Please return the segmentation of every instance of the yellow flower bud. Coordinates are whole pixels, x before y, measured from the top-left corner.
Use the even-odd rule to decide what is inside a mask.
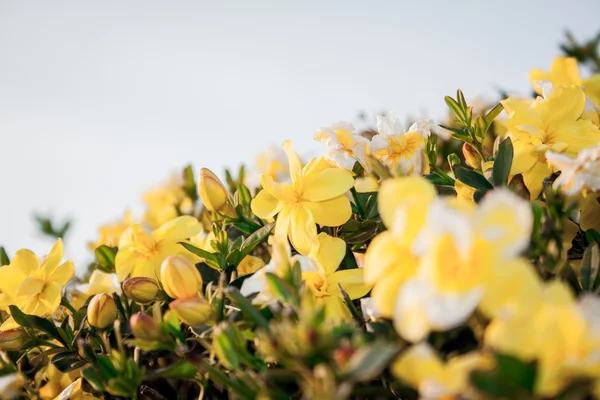
[[[199,272],[193,263],[181,256],[169,256],[162,263],[160,276],[163,288],[170,297],[176,299],[181,299],[197,297],[202,287],[202,279]]]
[[[237,271],[239,276],[250,274],[254,273],[265,265],[263,260],[258,257],[248,255],[241,261],[237,267]]]
[[[156,299],[159,289],[155,280],[147,277],[135,277],[126,280],[123,284],[123,290],[126,296],[130,298],[139,304],[147,304]]]
[[[473,146],[465,142],[462,148],[463,155],[467,164],[474,169],[479,169],[481,166],[482,158]]]
[[[19,329],[11,329],[1,332],[0,333],[0,349],[8,351],[20,350],[25,341],[27,335],[23,330]]]
[[[228,192],[220,180],[213,172],[206,168],[202,168],[200,172],[200,176],[198,184],[199,191],[199,195],[205,207],[211,211],[221,211],[226,205],[228,198]]]
[[[169,308],[175,313],[180,321],[190,326],[198,326],[208,321],[212,313],[212,307],[206,300],[199,297],[181,299],[173,301],[169,304]]]
[[[98,294],[93,296],[89,303],[87,311],[88,321],[89,325],[101,329],[105,329],[113,323],[117,317],[117,311],[114,299],[109,294]]]
[[[131,317],[130,322],[131,330],[136,339],[147,341],[157,341],[161,339],[163,332],[159,322],[151,316],[144,314],[140,313],[136,313]]]

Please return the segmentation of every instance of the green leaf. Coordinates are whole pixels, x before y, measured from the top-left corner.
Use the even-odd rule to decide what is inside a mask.
[[[510,387],[494,372],[476,370],[471,372],[470,379],[472,386],[479,391],[489,396],[493,396],[495,398],[514,398],[515,394],[513,389]]]
[[[102,378],[98,372],[94,367],[88,367],[83,370],[82,373],[83,378],[85,378],[95,390],[102,392],[104,391],[104,384],[103,386]]]
[[[514,152],[512,142],[510,138],[506,138],[505,140],[500,143],[494,162],[492,174],[492,179],[495,186],[506,186],[511,169]]]
[[[585,234],[587,242],[591,244],[591,243],[595,242],[599,244],[600,246],[600,233],[594,229],[590,229],[585,232]]]
[[[457,99],[458,104],[463,108],[461,109],[465,109],[469,106],[468,105],[464,96],[463,92],[459,89],[457,89],[456,97]]]
[[[270,329],[269,324],[266,318],[260,313],[258,309],[253,306],[248,299],[243,296],[237,288],[230,286],[224,289],[226,295],[242,312],[246,317],[257,325],[269,331]]]
[[[598,244],[594,242],[594,243],[586,248],[584,252],[580,268],[578,272],[578,280],[582,290],[585,291],[591,292],[595,290],[595,284],[597,280],[600,267],[600,252]]]
[[[277,300],[284,304],[294,303],[297,301],[297,297],[294,293],[294,291],[291,286],[276,275],[272,273],[267,272],[265,275],[266,282],[274,296]]]
[[[171,364],[163,368],[156,369],[147,371],[146,379],[157,379],[161,378],[166,379],[172,378],[179,379],[190,379],[194,378],[198,371],[196,367],[192,364],[184,360],[179,361]]]
[[[256,398],[256,394],[251,389],[247,387],[241,382],[237,379],[232,379],[227,375],[223,372],[207,363],[206,361],[202,360],[199,363],[202,368],[207,372],[210,377],[212,381],[219,385],[224,389],[233,391],[240,398],[244,400],[251,400]]]
[[[218,262],[217,256],[215,254],[202,249],[195,246],[190,243],[184,242],[177,243],[181,245],[185,248],[192,253],[208,261],[208,260],[212,260],[213,261]]]
[[[454,170],[454,174],[458,180],[469,186],[479,190],[486,191],[492,189],[493,187],[485,178],[484,176],[472,170],[468,170],[462,167],[455,167]]]
[[[383,371],[399,353],[402,348],[396,344],[380,341],[366,345],[353,354],[343,372],[345,379],[356,382],[364,382],[372,380],[379,376]]]
[[[352,300],[344,289],[340,283],[338,283],[338,286],[343,298],[344,302],[346,306],[349,310],[353,318],[360,327],[364,326],[364,321],[362,317],[362,315],[356,308]]]
[[[10,260],[4,248],[5,247],[0,247],[0,266],[4,266],[10,264]]]
[[[488,128],[490,127],[497,116],[501,113],[503,109],[503,104],[499,103],[495,106],[490,110],[489,110],[485,116],[485,120]]]
[[[537,369],[535,363],[527,364],[516,358],[508,355],[500,354],[496,354],[496,363],[498,371],[505,381],[509,382],[514,386],[525,390],[529,393],[533,393],[536,377],[536,371]]]
[[[220,277],[220,272],[216,269],[212,267],[205,263],[198,263],[196,265],[199,271],[203,281],[205,285],[211,282],[217,283]]]
[[[119,374],[109,357],[104,355],[99,355],[96,359],[96,364],[105,381],[108,381],[118,376]]]
[[[79,354],[74,352],[66,352],[55,355],[52,359],[52,364],[60,371],[64,373],[71,371],[80,367],[88,363],[88,360],[81,360]]]
[[[66,347],[69,347],[59,332],[57,327],[49,320],[38,317],[39,316],[24,314],[16,305],[10,305],[9,307],[11,315],[15,321],[21,326],[29,328],[38,329],[43,332],[47,334],[54,339],[58,340],[62,344]]]
[[[275,221],[266,225],[255,231],[242,242],[240,249],[240,261],[254,249],[257,245],[266,240],[275,226]]]
[[[486,120],[482,117],[478,117],[475,121],[475,136],[479,142],[482,142],[489,127],[486,122]]]
[[[198,195],[196,183],[195,181],[193,169],[191,165],[187,165],[183,170],[183,174],[184,188],[187,195],[189,197],[194,201],[198,199]]]
[[[246,206],[250,206],[252,200],[252,196],[248,188],[244,184],[240,184],[236,194],[239,200],[239,204],[242,205]]]
[[[102,266],[105,271],[111,273],[115,272],[115,261],[117,250],[117,248],[112,248],[105,245],[101,245],[95,249],[95,254],[97,262],[100,266]]]
[[[445,96],[445,98],[444,99],[447,105],[450,110],[454,115],[456,117],[457,121],[463,124],[464,125],[466,125],[467,116],[462,106],[455,100],[449,96]]]

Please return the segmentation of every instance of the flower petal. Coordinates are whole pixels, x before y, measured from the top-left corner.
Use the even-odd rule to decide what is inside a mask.
[[[555,86],[541,104],[540,109],[540,114],[544,127],[547,132],[557,132],[562,124],[566,122],[575,121],[581,116],[584,110],[586,101],[584,92],[579,86]]]
[[[44,307],[48,310],[48,314],[52,314],[56,310],[60,304],[61,300],[61,295],[62,285],[55,282],[52,282],[45,285],[44,290],[40,293],[39,300]]]
[[[412,207],[419,204],[426,205],[437,196],[434,186],[424,178],[415,176],[390,179],[384,181],[379,192],[378,199],[378,209],[384,223],[389,229],[393,224],[396,210],[398,206]]]
[[[305,202],[304,205],[310,211],[315,222],[322,226],[340,226],[349,220],[352,214],[351,206],[349,200],[344,196],[339,196],[339,197],[324,201],[316,202]]]
[[[175,242],[190,238],[198,234],[203,230],[202,226],[195,217],[189,216],[180,216],[164,224],[159,228],[151,233],[155,241],[161,240],[162,241],[173,241]]]
[[[39,260],[37,256],[31,251],[27,249],[19,249],[16,253],[10,263],[11,266],[20,271],[24,276],[28,276],[35,272],[39,269]]]
[[[350,171],[340,168],[330,168],[323,171],[305,177],[302,184],[303,189],[302,194],[303,198],[310,201],[322,201],[327,200],[344,195],[349,190],[354,186],[354,180]]]
[[[328,277],[328,284],[337,286],[338,283],[347,293],[352,300],[358,299],[365,296],[371,289],[371,286],[366,284],[364,281],[363,269],[358,268],[354,269],[350,269],[338,271]]]
[[[320,267],[322,268],[325,275],[330,275],[334,273],[342,262],[346,252],[346,245],[345,241],[339,238],[333,237],[323,232],[318,234],[319,247],[318,245],[318,250],[314,257]]]
[[[292,180],[293,185],[299,185],[302,179],[302,163],[299,157],[292,147],[292,142],[288,140],[283,143],[283,149],[288,157],[289,165],[290,176]]]
[[[303,255],[308,255],[312,250],[318,246],[317,231],[315,222],[311,213],[308,208],[300,205],[292,207],[290,217],[289,236],[291,243],[298,252]]]
[[[132,272],[136,262],[136,258],[128,248],[120,248],[117,253],[115,259],[115,268],[117,276],[119,283],[126,279],[128,275]]]
[[[252,212],[260,218],[266,219],[271,218],[277,214],[280,211],[283,204],[282,202],[270,194],[267,190],[263,189],[256,196],[251,203]]]
[[[537,199],[542,190],[543,186],[544,179],[551,175],[552,172],[547,163],[543,162],[536,162],[534,166],[530,170],[523,173],[523,180],[525,185],[530,193],[530,199],[533,200]]]
[[[48,279],[53,282],[56,282],[62,286],[63,286],[72,279],[75,273],[75,269],[72,260],[67,260],[52,271],[51,275],[48,276]]]

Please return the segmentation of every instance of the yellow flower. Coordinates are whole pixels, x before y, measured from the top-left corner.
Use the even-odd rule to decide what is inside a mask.
[[[401,354],[391,367],[392,373],[397,377],[418,391],[421,397],[425,399],[450,399],[457,398],[469,390],[469,375],[472,370],[487,367],[491,362],[479,353],[474,352],[450,358],[447,362],[443,362],[428,343],[423,342],[412,346]]]
[[[367,249],[364,268],[365,280],[369,285],[374,285],[371,295],[375,308],[380,315],[391,318],[393,314],[393,309],[400,286],[416,273],[420,260],[411,250],[414,239],[418,232],[424,224],[429,203],[436,197],[436,191],[432,184],[422,177],[413,176],[390,179],[384,181],[379,192],[378,201],[378,209],[383,221],[388,230],[375,237]]]
[[[285,152],[278,146],[271,145],[256,157],[256,163],[245,176],[245,184],[252,188],[259,187],[261,176],[264,174],[271,176],[274,181],[284,181],[289,179],[289,172],[288,161]]]
[[[178,210],[185,211],[191,211],[193,204],[190,198],[186,195],[181,177],[177,175],[173,175],[168,181],[148,191],[143,195],[143,199],[147,207],[144,217],[144,222],[146,222],[151,229],[156,229],[162,225],[174,219],[179,215]]]
[[[51,400],[60,395],[63,390],[69,386],[73,381],[72,377],[67,373],[63,373],[58,370],[52,363],[49,363],[45,371],[45,377],[49,380],[40,388],[39,393],[41,399],[46,400]]]
[[[99,398],[89,393],[83,391],[82,386],[82,380],[83,379],[79,378],[65,388],[54,400],[100,400]]]
[[[377,180],[371,176],[356,178],[355,183],[355,188],[358,193],[378,192],[379,188],[379,184]]]
[[[559,86],[552,88],[546,87],[543,98],[540,97],[530,106],[522,101],[509,98],[501,102],[510,116],[507,125],[509,134],[512,138],[515,152],[511,170],[511,174],[522,174],[524,182],[531,194],[531,199],[537,198],[541,191],[544,179],[552,175],[552,169],[546,159],[545,154],[547,150],[565,154],[573,157],[584,148],[596,146],[600,141],[600,130],[589,120],[580,119],[585,107],[585,96],[581,88],[574,86]]]
[[[128,227],[134,223],[133,218],[130,211],[126,211],[125,215],[121,221],[112,224],[108,224],[101,226],[98,230],[100,237],[95,243],[90,243],[89,246],[91,250],[95,250],[98,247],[104,245],[111,247],[117,247],[122,234]]]
[[[423,163],[423,150],[429,136],[432,120],[423,120],[415,122],[406,133],[395,113],[392,112],[384,116],[377,116],[377,125],[379,133],[372,138],[371,145],[371,153],[385,165],[394,170],[400,169],[403,174],[411,174],[417,172],[421,173],[420,169]]]
[[[316,304],[324,306],[327,319],[332,322],[343,320],[351,320],[351,314],[344,302],[339,286],[345,291],[352,300],[361,298],[369,292],[370,287],[364,283],[363,274],[363,269],[359,268],[336,271],[346,254],[346,243],[341,239],[330,236],[324,233],[318,234],[319,245],[318,250],[312,254],[312,259],[302,258],[301,263],[302,267],[302,278],[307,288],[313,294]]]
[[[18,251],[10,264],[0,268],[0,290],[2,294],[0,304],[5,311],[11,305],[15,305],[26,314],[31,314],[43,317],[49,317],[56,311],[61,301],[63,286],[74,276],[75,270],[71,259],[60,264],[63,254],[63,242],[59,238],[48,255],[40,262],[33,252],[23,249]],[[0,328],[2,330],[15,328],[14,321],[10,317]]]
[[[583,80],[580,75],[576,58],[559,56],[554,60],[549,73],[538,69],[534,69],[530,71],[530,80],[538,94],[542,94],[543,88],[537,83],[540,81],[548,81],[554,85],[570,85],[583,86],[585,93],[596,105],[600,105],[600,74],[593,75],[587,79]]]
[[[413,244],[412,250],[421,260],[415,275],[401,286],[394,308],[394,326],[404,339],[414,342],[421,340],[432,330],[441,331],[450,329],[463,323],[487,296],[493,296],[488,309],[496,313],[504,307],[503,303],[498,304],[497,294],[506,284],[505,280],[494,281],[503,275],[495,273],[497,268],[506,268],[529,243],[533,219],[529,203],[507,190],[498,189],[488,194],[476,209],[466,208],[462,204],[458,207],[449,200],[441,198],[434,200],[429,207],[426,223]],[[520,263],[513,268],[530,268]]]
[[[465,184],[457,179],[454,183],[454,188],[457,194],[457,198],[465,202],[470,204],[474,204],[474,194],[476,189],[472,187]]]
[[[348,221],[352,213],[350,203],[344,194],[355,184],[351,172],[344,169],[331,167],[322,159],[313,160],[303,168],[298,156],[294,151],[290,141],[286,141],[283,146],[289,159],[291,183],[279,183],[274,181],[270,175],[265,174],[260,178],[263,188],[253,200],[251,206],[254,213],[261,218],[267,219],[278,215],[275,228],[275,234],[287,235],[295,249],[302,254],[307,255],[318,244],[316,224],[327,226],[338,226]]]
[[[120,282],[129,276],[133,277],[144,276],[156,279],[160,274],[160,266],[165,258],[172,255],[180,255],[193,262],[198,258],[177,243],[184,242],[202,231],[202,228],[195,217],[183,216],[171,220],[149,234],[145,231],[141,225],[132,225],[125,231],[121,237],[115,263],[117,277]]]
[[[212,171],[206,168],[201,168],[198,184],[198,190],[200,198],[205,207],[210,211],[220,211],[224,209],[227,204],[229,194],[220,180]]]
[[[322,128],[314,135],[314,139],[327,145],[326,159],[338,167],[352,171],[354,164],[358,161],[366,171],[368,169],[367,155],[368,151],[369,140],[361,136],[354,133],[354,127],[351,123],[345,122],[338,122],[329,127]]]

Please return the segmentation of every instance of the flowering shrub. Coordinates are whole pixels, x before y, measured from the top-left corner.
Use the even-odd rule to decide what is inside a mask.
[[[600,397],[600,99],[600,73],[581,79],[578,62],[589,63],[599,72],[600,64],[593,42],[582,47],[574,43],[564,47],[567,56],[556,58],[549,71],[533,70],[530,74],[536,98],[507,97],[488,107],[470,107],[461,91],[445,99],[452,117],[440,126],[429,120],[416,121],[405,130],[395,114],[377,115],[377,129],[361,132],[345,121],[316,131],[323,155],[302,161],[289,140],[261,155],[251,173],[226,174],[226,185],[208,169],[200,170],[197,183],[192,169],[145,194],[146,210],[140,220],[128,213],[118,222],[101,227],[98,238],[90,245],[95,257],[84,279],[74,278],[74,264],[63,259],[63,241],[68,225],[56,230],[48,220],[41,220],[45,232],[58,238],[46,257],[39,257],[24,248],[10,257],[0,249],[0,350],[0,397],[54,399],[377,399],[382,398],[425,399],[582,399]]]

